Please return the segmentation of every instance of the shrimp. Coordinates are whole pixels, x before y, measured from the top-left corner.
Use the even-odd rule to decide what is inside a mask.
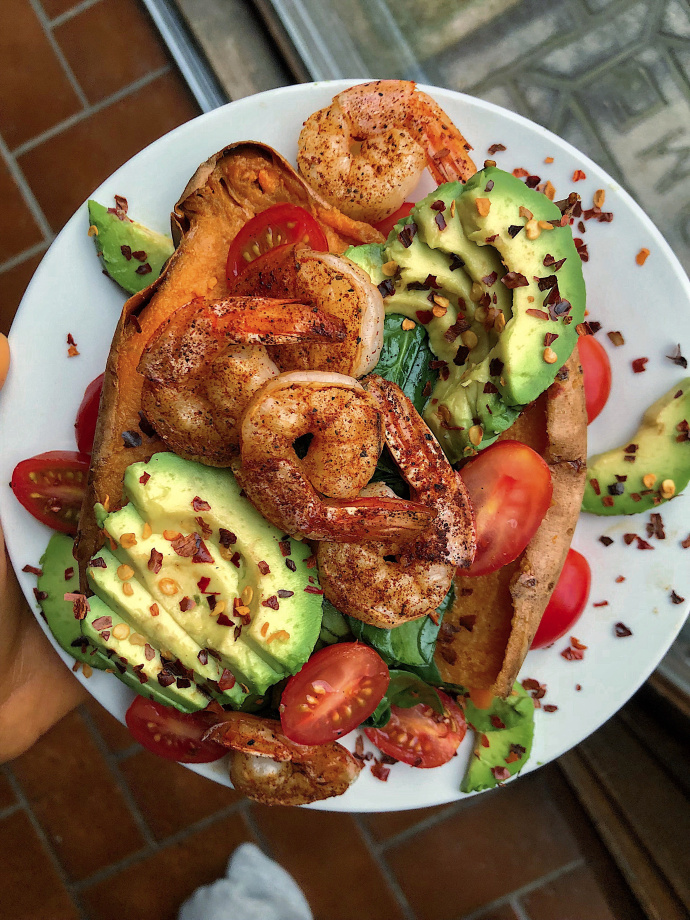
[[[416,186],[426,165],[437,184],[458,179],[465,182],[477,170],[468,153],[470,145],[435,101],[425,93],[417,90],[414,81],[382,80],[353,86],[334,97],[332,104],[307,118],[299,137],[297,161],[300,174],[327,200],[353,219],[375,223],[396,211]]]
[[[321,344],[276,347],[271,353],[281,370],[320,370],[360,377],[370,372],[377,364],[383,343],[384,308],[381,293],[362,269],[347,259],[328,253],[312,251],[302,243],[277,247],[248,265],[233,287],[233,294],[296,299],[304,303],[309,303],[344,322],[346,330],[345,339],[337,349]]]
[[[263,346],[296,341],[342,341],[345,335],[344,323],[310,306],[291,301],[244,297],[211,302],[198,298],[179,308],[157,329],[141,358],[138,369],[146,378],[142,394],[142,408],[145,416],[168,445],[181,456],[211,465],[227,466],[237,452],[239,441],[239,421],[252,393],[265,382],[280,373]]]
[[[364,384],[383,410],[387,446],[408,484],[415,499],[421,499],[436,511],[436,518],[416,539],[404,545],[394,541],[377,541],[352,544],[320,543],[316,551],[320,582],[325,595],[340,611],[372,625],[388,628],[434,612],[447,594],[457,567],[468,567],[473,559],[475,547],[475,529],[470,503],[462,482],[452,469],[436,440],[403,392],[394,384],[372,375]],[[363,494],[372,495],[373,484],[366,488]],[[377,494],[381,494],[382,486],[375,483]]]
[[[235,475],[251,501],[264,517],[284,532],[317,540],[351,541],[394,538],[404,541],[412,539],[428,526],[436,512],[419,503],[387,498],[356,498],[373,475],[383,443],[380,413],[375,401],[353,377],[316,371],[284,373],[266,383],[254,394],[244,413],[240,433],[241,462],[233,464]],[[295,450],[295,442],[306,435],[311,436],[306,454],[301,460]]]
[[[262,804],[301,805],[343,794],[359,775],[362,765],[347,749],[337,742],[316,746],[307,746],[296,744],[283,735],[279,721],[238,712],[227,712],[222,717],[222,721],[209,730],[204,737],[231,748],[229,775],[234,787],[237,791]]]

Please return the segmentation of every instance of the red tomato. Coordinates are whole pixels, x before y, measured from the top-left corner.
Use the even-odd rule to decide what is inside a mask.
[[[401,207],[388,217],[374,224],[375,229],[379,230],[386,238],[397,222],[408,215],[414,206],[414,202],[404,202]]]
[[[14,469],[10,485],[18,501],[37,519],[55,530],[76,536],[79,514],[84,494],[90,461],[89,456],[69,451],[50,451],[20,462]]]
[[[81,453],[90,454],[92,451],[100,400],[103,385],[104,375],[103,373],[89,384],[85,391],[84,396],[78,410],[75,425],[75,435],[78,448]]]
[[[589,424],[600,414],[608,399],[611,387],[611,367],[607,353],[599,341],[593,335],[585,335],[578,338],[578,348],[580,360],[583,368],[584,385],[588,422]]]
[[[216,719],[210,719],[202,712],[188,714],[158,703],[138,695],[128,709],[125,716],[126,724],[134,738],[146,749],[163,758],[184,763],[205,763],[215,761],[226,755],[228,749],[212,741],[203,741],[202,737]]]
[[[467,487],[474,513],[477,539],[477,550],[471,569],[461,571],[465,575],[482,575],[495,571],[517,558],[533,537],[551,503],[552,491],[551,475],[548,466],[541,456],[525,444],[512,440],[503,440],[483,450],[463,467],[459,474]]]
[[[383,697],[389,682],[388,668],[378,654],[370,647],[359,643],[340,643],[322,649],[310,658],[300,671],[290,679],[282,695],[280,709],[283,732],[291,741],[306,745],[327,744],[352,730],[372,714]]]
[[[313,250],[328,251],[327,239],[321,227],[308,211],[298,206],[284,203],[274,205],[260,212],[243,226],[230,245],[228,252],[226,271],[228,281],[233,281],[243,272],[249,262],[279,246],[305,241]]]
[[[412,766],[420,768],[434,768],[447,762],[453,757],[466,733],[466,724],[463,712],[455,702],[442,691],[438,691],[444,708],[443,717],[426,704],[421,703],[411,708],[391,707],[391,718],[383,728],[365,728],[365,734],[383,753]]]
[[[581,615],[584,609],[589,595],[591,580],[591,571],[586,559],[579,553],[571,548],[568,553],[559,579],[543,615],[531,648],[541,648],[550,645],[568,632]]]

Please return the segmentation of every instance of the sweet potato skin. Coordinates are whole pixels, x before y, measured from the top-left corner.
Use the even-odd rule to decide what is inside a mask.
[[[276,203],[289,202],[307,208],[322,225],[332,251],[340,253],[351,243],[382,241],[382,236],[372,227],[348,219],[314,193],[280,154],[263,144],[242,141],[222,149],[197,169],[171,214],[171,226],[176,248],[157,281],[125,303],[111,346],[107,363],[88,483],[82,508],[75,552],[82,576],[82,590],[87,564],[104,540],[94,518],[94,504],[100,502],[113,511],[123,504],[122,485],[125,467],[168,448],[141,417],[143,377],[137,372],[138,362],[153,333],[174,311],[196,297],[219,299],[229,294],[225,273],[228,245],[235,235],[254,215]]]
[[[576,349],[548,391],[528,407],[512,427],[500,436],[523,441],[543,456],[550,468],[553,485],[552,504],[530,544],[514,562],[489,575],[474,577],[456,575],[454,580],[456,595],[453,606],[446,614],[437,646],[436,661],[444,680],[474,689],[484,689],[504,698],[509,694],[533,639],[568,552],[579,514],[585,484],[587,424],[581,366]]]

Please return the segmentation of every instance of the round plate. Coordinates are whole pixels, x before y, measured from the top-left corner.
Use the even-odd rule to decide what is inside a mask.
[[[588,289],[589,319],[603,323],[598,337],[608,351],[613,369],[613,390],[605,410],[590,427],[590,454],[627,442],[635,432],[644,409],[683,377],[683,370],[666,358],[679,343],[690,350],[690,285],[676,258],[649,219],[611,177],[564,141],[523,118],[484,102],[443,89],[427,88],[472,143],[478,166],[490,155],[507,171],[520,166],[554,184],[559,199],[575,188],[588,208],[597,189],[606,190],[605,210],[614,212],[611,224],[588,220],[585,234],[573,228],[588,243],[589,261],[583,266]],[[624,518],[580,517],[573,545],[589,560],[593,574],[590,602],[574,633],[587,648],[581,661],[566,661],[561,655],[565,639],[549,649],[529,652],[520,676],[535,678],[548,688],[541,704],[554,704],[556,711],[537,710],[534,752],[523,773],[554,759],[586,737],[621,707],[652,672],[678,633],[690,604],[671,602],[671,590],[690,600],[690,552],[679,545],[689,534],[687,496],[681,496],[662,507],[666,540],[649,539],[654,551],[641,552],[622,537],[632,531],[645,538],[648,514]],[[103,369],[124,296],[103,274],[87,234],[88,218],[85,204],[71,219],[50,248],[28,288],[10,334],[12,366],[0,403],[3,442],[0,481],[7,484],[17,461],[50,449],[74,449],[73,421],[85,387]],[[116,194],[127,197],[133,218],[166,233],[171,208],[199,163],[230,142],[252,139],[272,145],[294,163],[298,133],[303,121],[352,81],[292,86],[248,98],[216,110],[178,128],[134,157],[92,194],[108,205]],[[459,785],[472,748],[469,733],[456,758],[444,767],[426,771],[395,764],[386,783],[374,778],[367,767],[345,795],[315,806],[346,811],[384,811],[436,805],[460,798]],[[50,532],[21,508],[6,485],[0,488],[0,511],[11,557],[26,596],[34,610],[34,577],[20,571],[25,564],[38,564]],[[84,685],[120,721],[133,695],[112,676],[96,671]],[[212,779],[229,785],[224,762],[193,769]],[[649,357],[645,373],[634,374],[630,363],[637,357]],[[615,638],[614,623],[621,621],[633,631],[629,638]],[[614,348],[605,332],[621,331],[626,344]],[[67,357],[67,334],[76,340],[79,356]],[[651,251],[645,264],[638,267],[634,257],[643,246]],[[487,149],[498,142],[507,149],[492,155]],[[598,539],[605,533],[614,539],[606,548]],[[572,182],[578,168],[587,178]]]

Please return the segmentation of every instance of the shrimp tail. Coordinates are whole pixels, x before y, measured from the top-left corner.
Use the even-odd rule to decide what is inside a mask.
[[[476,538],[473,514],[468,494],[462,482],[453,469],[438,442],[409,399],[396,384],[371,374],[365,381],[366,390],[376,399],[383,415],[386,445],[412,491],[414,497],[438,511],[429,529],[420,538],[403,548],[400,559],[403,564],[409,564],[413,561],[426,561],[466,568],[470,566],[476,549]]]
[[[245,464],[237,460],[233,465],[233,472],[250,499],[258,498],[262,514],[273,524],[291,535],[320,541],[337,542],[354,542],[378,540],[395,540],[402,543],[413,540],[428,527],[436,515],[436,511],[418,502],[386,498],[324,499],[314,488],[297,465],[284,457],[257,464]]]
[[[346,337],[345,325],[341,319],[293,299],[262,297],[229,297],[224,299],[210,302],[199,297],[180,307],[156,330],[139,363],[138,371],[152,381],[158,383],[178,383],[185,377],[204,370],[215,356],[232,344],[274,345],[304,343],[341,343]]]

